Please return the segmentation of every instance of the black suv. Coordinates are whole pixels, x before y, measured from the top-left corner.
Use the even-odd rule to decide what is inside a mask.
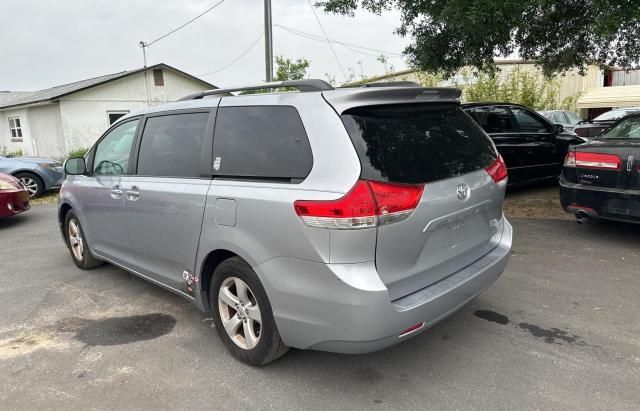
[[[463,108],[485,131],[492,139],[504,159],[508,169],[509,177],[509,184],[519,184],[558,177],[569,146],[583,143],[585,140],[572,133],[565,131],[561,124],[553,124],[542,116],[522,105],[503,103],[463,103]]]

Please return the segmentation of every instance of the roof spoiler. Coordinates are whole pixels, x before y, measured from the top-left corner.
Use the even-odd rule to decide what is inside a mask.
[[[333,90],[335,88],[323,80],[313,79],[307,79],[305,80],[290,80],[275,82],[264,83],[255,85],[250,85],[237,87],[225,88],[209,90],[185,96],[177,101],[183,101],[201,99],[207,96],[222,95],[229,95],[233,92],[251,91],[260,90],[271,90],[281,88],[293,88],[297,89],[301,92],[307,92]]]
[[[426,88],[418,86],[397,86],[380,87],[376,86],[371,87],[349,88],[336,89],[334,92],[323,94],[328,103],[332,105],[338,114],[341,114],[347,110],[356,107],[392,104],[417,103],[447,103],[460,104],[461,90],[456,88],[448,88],[444,87],[436,88]]]

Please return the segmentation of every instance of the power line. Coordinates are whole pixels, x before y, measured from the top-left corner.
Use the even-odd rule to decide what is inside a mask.
[[[227,64],[214,71],[198,75],[199,77],[212,75],[222,71],[228,68],[237,62],[249,53],[256,45],[264,35],[264,33],[261,33],[255,41],[244,51],[236,58]]]
[[[377,58],[381,57],[380,56],[380,54],[374,54],[367,52],[359,50],[351,46],[345,45],[346,44],[341,44],[337,43],[341,46],[353,52],[372,57]],[[397,56],[391,56],[394,57],[399,57]],[[380,53],[383,54],[385,53]]]
[[[392,52],[368,47],[355,44],[351,43],[344,42],[333,39],[331,39],[331,42],[347,47],[351,47],[383,54],[389,55],[393,57],[402,57],[401,53]],[[324,42],[327,42],[327,40],[320,36],[310,33],[299,30],[286,26],[279,24],[274,24],[274,26],[278,27],[293,34],[313,40]]]
[[[221,0],[203,12],[185,23],[163,35],[152,41],[147,43],[142,47],[148,47],[172,34],[188,25],[211,11],[223,3],[226,0]]]
[[[340,69],[345,80],[346,82],[348,79],[332,44],[328,37],[326,32],[316,12],[316,11],[311,2],[311,0],[307,0],[307,2],[312,10],[316,19],[316,20],[320,27],[324,35],[324,36],[328,43],[332,53]]]

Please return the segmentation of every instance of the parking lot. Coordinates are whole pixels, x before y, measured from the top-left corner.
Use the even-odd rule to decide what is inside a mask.
[[[2,409],[180,408],[261,409],[637,409],[640,397],[640,231],[634,226],[607,223],[580,226],[568,218],[545,218],[535,213],[511,218],[515,233],[512,259],[505,273],[495,285],[455,315],[412,340],[377,353],[355,356],[293,350],[280,360],[264,368],[253,368],[232,359],[211,327],[211,321],[183,299],[108,264],[87,273],[74,267],[58,231],[55,205],[42,205],[0,224],[0,394]]]

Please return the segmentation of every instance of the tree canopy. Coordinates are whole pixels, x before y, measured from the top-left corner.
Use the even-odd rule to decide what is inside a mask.
[[[464,66],[472,66],[480,71],[493,72],[496,68],[494,57],[517,55],[523,59],[536,61],[546,75],[563,72],[573,68],[583,69],[590,64],[608,65],[629,69],[640,67],[640,0],[380,0],[327,0],[318,3],[326,12],[351,15],[359,8],[378,14],[394,8],[400,10],[402,18],[396,33],[411,37],[412,42],[405,50],[409,63],[419,69],[432,73],[452,74]]]
[[[307,73],[310,63],[307,59],[303,58],[294,61],[283,56],[277,56],[275,57],[277,67],[274,81],[295,80],[299,80],[304,79]]]

